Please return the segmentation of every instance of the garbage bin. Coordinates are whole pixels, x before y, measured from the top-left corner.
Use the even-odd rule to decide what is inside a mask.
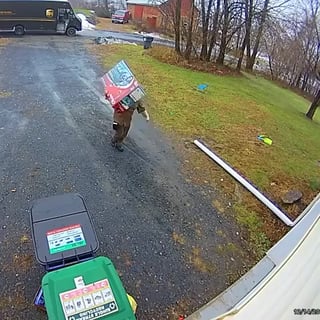
[[[144,43],[144,49],[148,49],[151,48],[151,45],[154,39],[154,38],[149,36],[145,36],[143,39]]]
[[[136,319],[124,288],[120,279],[110,259],[103,257],[98,257],[88,261],[79,263],[71,266],[47,273],[42,280],[42,287],[46,304],[48,320],[83,320],[87,319],[134,320]]]
[[[45,267],[47,271],[57,269],[71,264],[94,258],[94,254],[98,249],[98,241],[88,212],[83,198],[77,194],[64,194],[43,199],[38,200],[33,204],[30,215],[31,221],[32,236],[33,240],[36,257],[39,263]]]

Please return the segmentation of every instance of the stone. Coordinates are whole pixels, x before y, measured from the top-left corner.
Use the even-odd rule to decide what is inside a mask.
[[[292,204],[298,201],[302,198],[303,195],[302,194],[299,190],[290,190],[281,197],[283,203],[288,204]]]

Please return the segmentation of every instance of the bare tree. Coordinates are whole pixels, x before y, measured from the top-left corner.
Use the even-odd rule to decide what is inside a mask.
[[[213,5],[213,0],[208,0],[206,4],[206,0],[201,0],[201,11],[202,31],[202,44],[200,56],[201,59],[204,60],[207,58],[208,43],[209,23]]]
[[[173,0],[169,1],[163,1],[162,5],[159,7],[164,19],[166,19],[173,26],[175,39],[175,51],[179,54],[181,54],[181,30],[182,32],[181,25],[182,20],[181,17],[181,8],[182,0]]]
[[[316,95],[315,96],[313,101],[310,106],[308,112],[307,110],[306,117],[307,117],[312,120],[314,116],[316,111],[320,104],[320,88],[319,88]]]
[[[288,46],[290,37],[290,26],[283,25],[275,19],[269,21],[267,25],[266,31],[263,36],[262,43],[262,49],[265,53],[267,57],[268,61],[268,65],[272,80],[276,80],[281,79],[284,74],[289,73],[288,68],[294,72],[294,70],[296,67],[297,58],[292,56],[296,55],[295,54],[296,50],[289,50]]]
[[[225,59],[226,53],[230,50],[229,46],[232,41],[232,39],[237,32],[242,26],[237,24],[238,20],[237,18],[241,11],[241,5],[239,2],[230,0],[223,0],[222,11],[221,15],[222,15],[220,38],[219,54],[216,62],[219,64],[223,64]]]
[[[240,70],[246,53],[246,70],[252,71],[256,61],[260,48],[262,39],[268,18],[271,13],[282,8],[286,5],[293,0],[243,0],[244,8],[242,15],[244,20],[244,34],[241,45],[239,53],[239,57],[237,65],[237,69]],[[240,38],[240,35],[237,36]]]
[[[246,69],[252,71],[254,66],[261,40],[262,35],[265,25],[266,19],[267,17],[270,0],[264,0],[263,8],[261,12],[260,16],[258,20],[258,29],[257,34],[255,40],[254,47],[252,53],[249,51],[250,49],[247,50],[247,54]]]
[[[175,0],[175,10],[174,21],[175,39],[175,51],[180,54],[181,52],[181,46],[180,48],[181,42],[180,44],[181,40],[181,0]]]
[[[191,11],[189,19],[187,26],[188,26],[187,30],[187,34],[186,47],[184,54],[185,59],[189,60],[191,56],[193,45],[192,41],[194,25],[195,13],[195,5],[194,0],[192,0],[191,5]]]
[[[217,35],[219,26],[220,8],[221,4],[221,0],[217,0],[215,5],[214,10],[213,18],[211,28],[211,33],[209,47],[207,54],[206,60],[209,61],[211,58],[213,49],[216,44],[217,39]]]
[[[257,59],[260,55],[261,70],[269,70],[272,79],[286,82],[290,86],[298,88],[311,95],[317,96],[315,70],[320,70],[320,41],[318,21],[320,0],[303,0],[294,12],[287,9],[283,11],[284,6],[298,0],[190,0],[190,9],[188,17],[182,17],[182,0],[163,1],[163,5],[159,6],[164,16],[172,24],[175,37],[175,51],[190,60],[192,55],[203,60],[211,61],[213,55],[217,63],[224,64],[227,56],[229,62],[233,63],[233,58],[237,57],[237,69],[240,70],[245,61],[246,69],[252,71],[256,64]],[[200,19],[200,32],[195,31]],[[316,100],[312,107],[318,104]],[[308,116],[312,115],[310,110]]]
[[[237,70],[241,71],[240,70],[242,65],[245,50],[247,47],[247,51],[250,51],[250,41],[252,25],[253,13],[253,0],[244,0],[244,11],[245,29],[245,33],[239,54],[239,58],[237,64]]]

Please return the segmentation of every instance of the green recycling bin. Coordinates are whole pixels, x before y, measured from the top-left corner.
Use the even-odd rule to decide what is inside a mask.
[[[96,319],[125,320],[136,320],[135,316],[133,312],[125,290],[111,260],[105,257],[97,257],[97,258],[47,273],[42,280],[42,285],[48,318],[50,320],[92,320]]]

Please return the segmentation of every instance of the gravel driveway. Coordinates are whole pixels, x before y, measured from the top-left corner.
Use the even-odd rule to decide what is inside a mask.
[[[67,192],[78,192],[85,198],[94,222],[100,244],[99,255],[106,255],[112,259],[121,276],[127,291],[137,299],[139,305],[138,318],[142,320],[161,319],[177,319],[176,313],[183,312],[189,314],[227,287],[228,282],[243,266],[246,253],[240,247],[238,229],[227,217],[219,214],[212,206],[211,201],[214,191],[194,186],[186,182],[179,170],[181,163],[172,143],[150,123],[146,123],[137,115],[124,153],[116,152],[110,145],[112,117],[111,111],[103,101],[100,78],[105,71],[99,65],[95,57],[86,51],[86,37],[81,36],[71,39],[64,36],[28,35],[22,38],[11,38],[9,43],[0,53],[0,246],[0,281],[1,285],[0,308],[0,320],[29,319],[35,320],[46,319],[46,314],[35,309],[32,302],[44,272],[36,262],[30,237],[29,206],[34,199]]]

